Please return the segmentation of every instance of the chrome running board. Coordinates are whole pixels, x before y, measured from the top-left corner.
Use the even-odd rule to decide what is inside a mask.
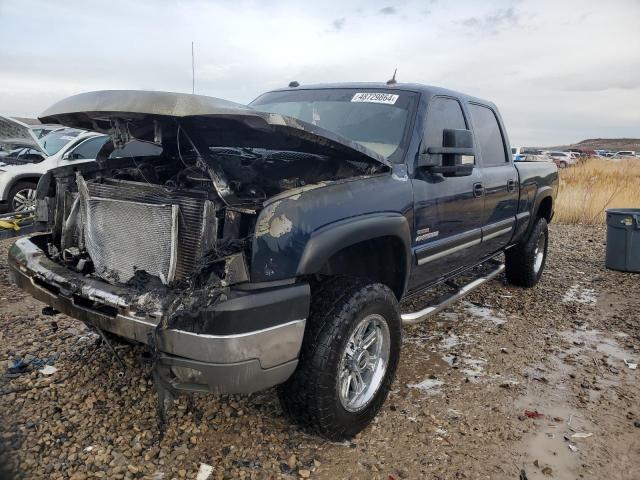
[[[419,323],[438,313],[466,295],[488,281],[492,279],[504,271],[506,265],[500,264],[495,269],[484,275],[459,288],[455,291],[441,299],[435,303],[429,305],[423,309],[415,312],[406,313],[402,313],[401,317],[403,325],[411,325]]]

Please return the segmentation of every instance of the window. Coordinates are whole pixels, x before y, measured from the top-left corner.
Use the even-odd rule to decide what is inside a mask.
[[[443,147],[443,131],[446,129],[467,129],[467,125],[459,102],[455,99],[443,97],[435,97],[430,103],[425,124],[424,147]],[[443,159],[443,163],[446,163],[446,159]]]
[[[467,127],[461,107],[457,100],[441,97],[436,97],[430,103],[425,126],[425,138],[426,146],[443,147],[443,129],[467,129]]]
[[[75,140],[76,138],[83,131],[78,129],[64,128],[66,129],[57,130],[44,136],[41,141],[44,149],[48,155],[53,155],[59,151],[71,141]]]
[[[284,115],[299,119],[335,133],[364,146],[393,161],[402,161],[410,135],[409,128],[411,114],[417,102],[417,94],[399,90],[379,90],[364,88],[362,89],[322,89],[282,91],[266,93],[250,104],[253,108],[262,111]]]
[[[99,136],[101,137],[96,137],[86,140],[70,152],[69,157],[70,160],[95,159],[101,147],[105,144],[109,137],[105,136]]]
[[[480,152],[483,166],[493,166],[502,165],[509,161],[505,151],[505,147],[500,127],[494,112],[487,107],[475,104],[469,104],[469,107],[476,137],[480,148]]]

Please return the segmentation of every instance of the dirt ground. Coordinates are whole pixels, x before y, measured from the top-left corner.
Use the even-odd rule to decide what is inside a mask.
[[[111,355],[81,323],[64,316],[43,316],[41,304],[10,285],[4,259],[0,264],[0,354],[3,378],[0,384],[1,438],[5,462],[18,478],[195,478],[202,463],[213,467],[210,479],[237,478],[414,479],[640,479],[640,431],[639,370],[631,368],[640,361],[640,275],[609,271],[604,268],[604,228],[552,224],[550,253],[543,281],[531,291],[509,287],[500,276],[431,321],[405,330],[402,358],[393,390],[376,421],[351,442],[330,443],[299,430],[283,416],[273,389],[249,396],[196,395],[195,404],[203,419],[199,422],[183,397],[171,408],[167,435],[158,443],[154,392],[148,366],[140,362],[141,347],[118,347],[128,369],[123,379]],[[52,364],[58,371],[48,376],[38,371],[42,366],[12,377],[5,372],[18,358]],[[3,260],[10,242],[0,243],[0,255]]]

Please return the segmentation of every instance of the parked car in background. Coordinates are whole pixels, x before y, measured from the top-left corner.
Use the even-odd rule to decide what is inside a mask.
[[[527,154],[521,157],[521,161],[534,162],[553,162],[552,158],[546,155],[540,154]]]
[[[76,162],[90,161],[94,159],[97,152],[108,137],[94,132],[88,132],[80,129],[64,128],[44,136],[37,145],[26,146],[11,151],[6,155],[0,155],[0,211],[19,212],[25,212],[31,210],[35,205],[35,191],[37,183],[41,176],[53,168]]]
[[[25,157],[15,158],[0,157],[0,211],[19,212],[25,212],[34,208],[36,187],[40,177],[52,169],[65,166],[94,161],[99,151],[110,137],[106,135],[74,128],[64,128],[56,130],[41,139],[41,151],[31,159]],[[158,155],[161,149],[155,145],[134,141],[122,149],[116,149],[110,154],[109,158],[117,158],[124,156],[144,157],[151,155]]]
[[[576,164],[578,159],[577,155],[571,153],[573,152],[553,151],[548,151],[543,153],[552,159],[556,164],[560,168],[565,168]]]
[[[49,134],[55,131],[65,129],[66,127],[56,124],[40,124],[36,125],[30,126],[30,130],[35,134],[36,138],[40,139]]]
[[[514,147],[511,149],[513,161],[524,161],[524,156],[529,155],[542,155],[542,150],[534,148],[528,147]]]
[[[636,151],[632,151],[628,150],[630,151],[620,151],[616,152],[613,156],[613,158],[619,159],[620,158],[626,158],[630,157],[632,158],[636,156]]]

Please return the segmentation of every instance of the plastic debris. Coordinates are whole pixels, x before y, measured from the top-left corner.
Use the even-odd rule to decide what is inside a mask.
[[[571,438],[580,439],[588,438],[592,436],[594,434],[590,433],[577,432],[573,434],[572,433]]]
[[[573,452],[577,452],[578,450],[578,448],[574,445],[569,443],[568,446],[569,449]]]
[[[536,410],[535,411],[525,410],[524,413],[528,418],[533,418],[535,419],[540,418],[544,418],[544,414],[541,413]]]
[[[12,366],[7,369],[7,373],[13,375],[21,374],[26,372],[29,368],[30,364],[22,359],[17,359],[13,362]]]
[[[629,362],[625,359],[624,358],[624,363],[626,364],[628,368],[633,370],[637,369],[638,364],[634,362]]]
[[[53,374],[57,372],[59,370],[55,367],[50,365],[46,365],[45,367],[37,371],[40,373],[48,376]]]
[[[211,475],[213,471],[213,466],[204,463],[200,463],[199,470],[197,475],[196,480],[207,480]]]
[[[85,452],[90,452],[96,447],[92,445],[90,446],[88,446],[82,450]]]

